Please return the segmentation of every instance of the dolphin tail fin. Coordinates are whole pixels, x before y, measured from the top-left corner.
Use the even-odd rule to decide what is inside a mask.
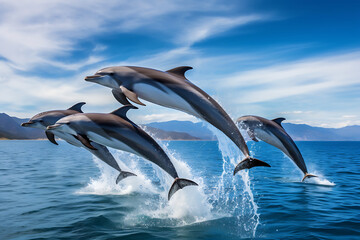
[[[312,174],[306,173],[305,174],[305,175],[302,180],[303,183],[306,178],[319,177],[317,176]]]
[[[234,175],[239,171],[245,169],[250,169],[250,168],[259,166],[272,167],[269,164],[258,159],[254,158],[248,156],[244,159],[235,167],[233,175]]]
[[[122,180],[128,177],[133,176],[138,176],[135,174],[130,172],[122,171],[121,171],[116,180],[116,184],[117,184]]]
[[[190,185],[198,186],[198,184],[193,181],[187,179],[179,178],[175,178],[175,179],[169,191],[168,196],[168,200],[170,200],[170,199],[175,192],[187,186],[192,186]]]

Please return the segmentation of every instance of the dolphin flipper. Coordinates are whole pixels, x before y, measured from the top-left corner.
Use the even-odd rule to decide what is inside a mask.
[[[56,145],[58,145],[58,144],[55,140],[55,135],[51,132],[49,131],[45,131],[45,133],[47,137],[50,142]]]
[[[131,103],[129,102],[124,94],[121,89],[114,88],[113,90],[112,88],[112,93],[115,99],[119,102],[124,105],[131,105]]]
[[[147,106],[139,100],[137,94],[131,91],[125,87],[124,86],[120,86],[120,88],[124,95],[128,98],[135,103],[139,104],[140,105]]]
[[[252,131],[248,130],[247,131],[247,132],[249,136],[253,141],[258,142],[260,141],[257,139],[256,139],[255,135]]]
[[[239,171],[245,169],[251,169],[249,168],[260,166],[271,167],[268,163],[261,161],[261,160],[250,157],[248,157],[243,160],[235,167],[233,175],[234,175]]]
[[[78,135],[74,137],[79,140],[84,146],[92,150],[98,150],[93,146],[91,145],[90,141],[86,135],[82,135],[78,134]]]
[[[193,181],[186,179],[179,178],[175,178],[175,179],[169,191],[168,196],[168,200],[170,200],[170,199],[174,193],[180,189],[185,188],[183,187],[194,185],[194,186],[198,186],[198,184]]]

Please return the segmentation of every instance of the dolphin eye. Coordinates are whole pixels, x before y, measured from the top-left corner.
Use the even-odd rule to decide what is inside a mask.
[[[112,72],[108,74],[111,76],[113,76],[115,74]]]

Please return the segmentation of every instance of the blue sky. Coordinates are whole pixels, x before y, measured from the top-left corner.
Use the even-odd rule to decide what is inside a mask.
[[[219,101],[233,118],[251,114],[272,118],[283,116],[290,122],[327,127],[340,127],[360,123],[360,1],[164,1],[71,1],[0,1],[0,111],[19,117],[29,117],[39,112],[52,109],[64,109],[79,101],[86,101],[85,112],[109,112],[120,106],[112,96],[109,89],[83,81],[84,77],[106,66],[125,65],[135,65],[165,70],[186,64],[195,68],[187,73],[188,78]],[[129,117],[139,123],[173,120],[197,120],[186,114],[147,103],[147,106],[131,112]]]

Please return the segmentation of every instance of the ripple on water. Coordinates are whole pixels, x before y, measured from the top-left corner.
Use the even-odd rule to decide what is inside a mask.
[[[232,177],[233,166],[241,159],[241,154],[233,145],[220,135],[219,142],[169,142],[164,145],[179,170],[179,175],[192,179],[199,183],[200,187],[188,187],[178,192],[169,203],[166,198],[172,179],[157,168],[132,155],[114,151],[114,155],[125,170],[131,170],[139,176],[126,179],[119,185],[115,184],[117,173],[91,157],[87,151],[60,142],[60,146],[56,146],[44,141],[0,141],[0,149],[7,149],[0,156],[0,221],[7,224],[0,224],[0,239],[64,238],[85,239],[93,238],[104,239],[120,238],[129,239],[236,239],[257,237],[267,239],[309,239],[313,238],[332,239],[356,239],[360,234],[360,179],[358,178],[360,162],[360,143],[336,143],[342,148],[334,148],[333,143],[317,143],[299,142],[298,146],[302,151],[310,172],[321,176],[301,183],[302,173],[295,168],[292,162],[277,150],[263,143],[249,144],[253,156],[270,163],[271,168],[255,168]],[[346,156],[353,164],[338,164],[344,161],[339,156]]]

